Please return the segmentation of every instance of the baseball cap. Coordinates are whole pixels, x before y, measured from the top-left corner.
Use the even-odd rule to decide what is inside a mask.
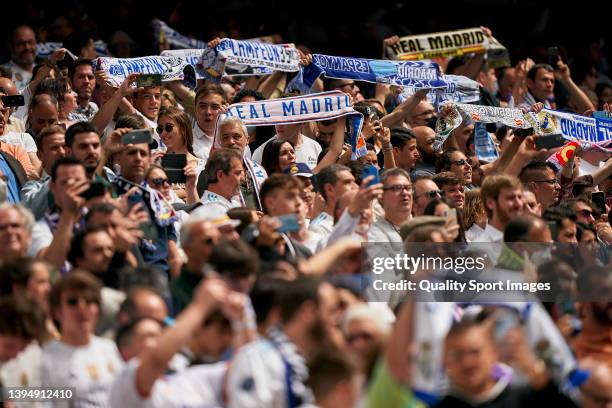
[[[192,215],[199,217],[212,223],[216,227],[221,227],[229,225],[235,227],[241,224],[241,220],[231,219],[223,209],[216,207],[209,207],[196,212]]]
[[[314,175],[313,174],[310,168],[307,164],[303,163],[293,163],[283,170],[283,173],[288,174],[294,176],[311,177]]]

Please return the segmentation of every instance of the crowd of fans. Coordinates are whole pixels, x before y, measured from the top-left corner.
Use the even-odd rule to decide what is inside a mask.
[[[340,90],[350,96],[354,109],[363,114],[367,154],[354,160],[345,118],[253,128],[224,114],[230,104],[296,96],[287,86],[294,74],[279,71],[266,76],[224,77],[219,84],[200,80],[193,91],[179,81],[141,87],[134,86],[139,74],[130,74],[118,88],[110,86],[106,73],[94,70],[97,38],[71,36],[45,60],[37,57],[37,37],[31,26],[20,25],[11,33],[11,60],[0,68],[0,328],[0,382],[5,389],[36,387],[74,389],[72,401],[35,402],[41,405],[88,407],[180,406],[277,407],[406,407],[410,406],[495,407],[574,406],[595,407],[612,406],[612,152],[580,144],[560,169],[547,160],[563,148],[537,149],[534,129],[518,130],[497,123],[486,126],[500,158],[489,163],[479,159],[474,142],[474,123],[468,116],[435,151],[436,121],[448,114],[428,101],[426,89],[400,100],[400,87],[341,79],[317,79],[312,91]],[[560,294],[556,300],[470,304],[372,299],[364,288],[370,266],[364,244],[393,243],[407,253],[413,243],[432,243],[464,252],[484,248],[494,265],[526,282],[551,282]],[[440,60],[445,74],[462,75],[479,82],[480,104],[537,111],[546,108],[590,116],[596,111],[612,112],[611,70],[601,52],[594,59],[576,58],[570,65],[561,57],[550,65],[525,58],[511,67],[492,68],[482,53]],[[303,65],[311,63],[310,50],[299,44]],[[185,160],[178,169],[168,163],[179,156]],[[388,37],[382,47],[394,44],[398,37]],[[9,97],[22,95],[22,107]],[[128,138],[148,133],[150,140]],[[14,399],[5,405],[27,406]]]

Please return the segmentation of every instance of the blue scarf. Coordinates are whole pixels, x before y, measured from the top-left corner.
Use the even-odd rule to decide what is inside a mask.
[[[203,49],[207,47],[207,43],[203,41],[188,37],[179,33],[170,27],[164,22],[158,19],[153,19],[153,26],[158,43],[167,43],[175,48],[182,49],[190,48]]]

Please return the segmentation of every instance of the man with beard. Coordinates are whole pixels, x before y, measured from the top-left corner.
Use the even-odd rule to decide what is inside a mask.
[[[339,303],[337,293],[332,285],[317,279],[308,277],[301,277],[296,280],[288,283],[280,294],[279,305],[281,320],[280,326],[271,328],[266,337],[249,344],[240,349],[232,361],[229,369],[227,383],[228,407],[295,407],[313,402],[312,393],[305,383],[308,377],[308,369],[305,360],[319,347],[328,343],[332,331],[336,329]]]
[[[434,144],[436,132],[428,126],[418,126],[412,129],[413,132],[416,137],[416,144],[420,159],[415,163],[414,173],[415,177],[426,175],[432,176],[436,173],[435,168],[435,163],[436,157],[433,148],[433,142]]]
[[[71,121],[90,121],[98,110],[97,104],[91,100],[96,83],[94,74],[92,61],[87,59],[81,59],[76,61],[69,69],[68,75],[73,89],[77,94],[77,101],[78,105],[76,109],[71,112],[67,118]]]
[[[480,242],[501,243],[503,240],[503,233],[509,220],[513,217],[520,215],[523,210],[522,189],[521,182],[516,177],[504,174],[488,176],[483,183],[481,190],[482,200],[485,206],[489,221],[483,233],[477,238],[475,242]]]
[[[576,341],[575,346],[576,353],[579,358],[592,357],[605,363],[612,369],[612,302],[610,302],[610,293],[612,293],[612,276],[609,272],[609,267],[594,265],[580,271],[578,277],[577,284],[581,299],[582,330]]]
[[[561,191],[561,186],[556,174],[555,168],[551,163],[543,161],[534,161],[527,164],[521,171],[519,177],[524,186],[535,194],[537,202],[541,205],[542,211],[555,205],[559,199]]]
[[[36,56],[36,37],[34,31],[28,25],[21,25],[14,29],[10,46],[11,54],[11,61],[4,65],[12,71],[12,80],[19,91],[25,88],[32,78],[32,73]]]
[[[99,166],[102,151],[99,132],[90,122],[77,122],[68,128],[65,135],[66,150],[66,154],[74,157],[80,160],[85,166],[87,177],[99,181],[105,181],[107,177],[102,178],[94,173]],[[110,175],[112,178],[113,172],[104,166],[103,171],[105,176]]]

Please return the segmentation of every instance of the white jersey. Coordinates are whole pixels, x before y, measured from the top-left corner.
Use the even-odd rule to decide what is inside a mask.
[[[296,162],[299,163],[304,163],[308,165],[311,170],[317,165],[319,156],[322,150],[320,144],[314,140],[306,136],[302,136],[302,144],[295,148]],[[256,149],[252,156],[253,161],[261,164],[264,149],[267,144],[274,140],[278,139],[278,135],[275,135]]]
[[[42,379],[41,374],[42,350],[37,341],[32,341],[27,347],[14,358],[5,363],[0,370],[0,381],[3,387],[40,387]],[[17,408],[36,408],[42,406],[42,403],[30,402],[20,402],[12,401]]]
[[[262,407],[271,408],[287,408],[286,370],[285,365],[281,356],[270,341],[264,339],[260,339],[241,348],[232,360],[228,373],[227,384],[228,408],[245,408],[249,407],[258,408]]]
[[[74,387],[74,398],[68,403],[53,403],[58,407],[68,406],[75,407],[109,407],[109,394],[111,385],[115,377],[123,369],[123,362],[113,341],[93,336],[87,346],[75,347],[59,341],[52,341],[43,348],[42,367],[42,387]]]
[[[309,230],[320,235],[327,237],[330,235],[334,225],[334,219],[331,215],[324,211],[316,216],[310,223]]]
[[[136,388],[136,373],[139,363],[139,359],[132,359],[113,382],[110,393],[110,403],[111,407],[148,408],[177,408],[181,407],[190,408],[210,408],[223,406],[223,387],[227,366],[227,362],[194,366],[181,372],[157,379],[148,398],[142,398]]]
[[[226,198],[211,191],[205,190],[200,201],[202,205],[196,208],[190,215],[195,216],[206,214],[211,208],[224,210],[222,212],[226,212],[230,209],[241,205],[239,196],[233,197],[231,201],[226,199]]]

